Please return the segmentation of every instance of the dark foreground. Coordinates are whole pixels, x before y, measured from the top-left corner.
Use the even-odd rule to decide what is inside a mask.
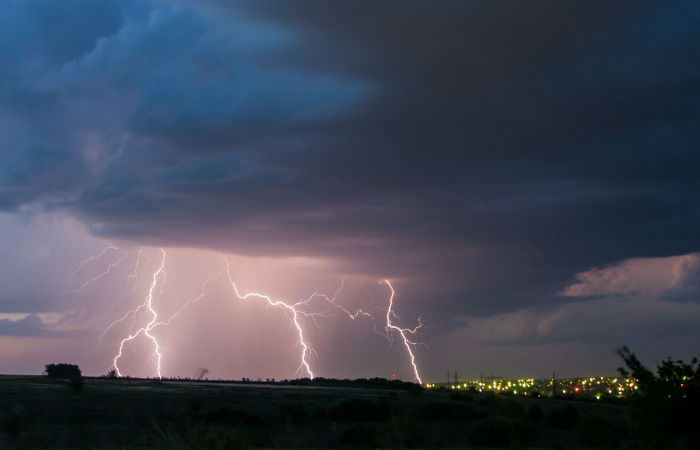
[[[442,391],[398,390],[359,388],[334,388],[165,382],[142,380],[86,379],[81,393],[75,393],[64,380],[51,380],[45,377],[22,377],[0,376],[0,448],[19,449],[65,448],[142,449],[331,448],[530,448],[534,449],[629,448],[632,440],[630,410],[627,406],[535,398],[517,398],[484,394],[459,394]]]

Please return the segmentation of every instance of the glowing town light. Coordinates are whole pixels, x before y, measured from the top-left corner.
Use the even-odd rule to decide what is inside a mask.
[[[419,317],[418,322],[419,323],[414,329],[401,328],[392,323],[391,316],[397,317],[393,310],[393,302],[395,295],[395,291],[389,280],[382,280],[389,287],[390,291],[389,303],[386,314],[386,327],[387,331],[392,330],[398,332],[402,339],[405,347],[409,355],[411,364],[413,368],[414,375],[418,383],[422,384],[422,380],[419,374],[418,368],[415,359],[413,348],[419,344],[407,338],[407,334],[415,335],[418,329],[422,328],[422,324]]]
[[[298,320],[298,315],[301,314],[296,308],[301,304],[308,303],[313,296],[304,301],[293,304],[289,304],[279,300],[274,300],[270,297],[266,295],[254,292],[250,292],[242,295],[232,277],[229,259],[223,257],[226,264],[228,280],[232,287],[235,295],[241,300],[246,300],[250,298],[256,298],[266,301],[269,305],[282,308],[290,313],[292,325],[297,331],[299,343],[302,348],[299,367],[297,372],[301,372],[305,371],[312,380],[314,375],[311,369],[308,359],[311,351],[309,346],[305,340],[303,329]]]
[[[138,310],[145,308],[151,313],[151,320],[144,326],[138,329],[135,333],[131,333],[125,338],[121,340],[118,352],[113,359],[113,366],[118,376],[122,376],[118,364],[118,362],[122,355],[125,343],[131,341],[141,334],[145,335],[149,339],[153,342],[154,348],[154,354],[157,360],[157,375],[159,379],[162,378],[161,369],[161,363],[162,355],[160,352],[160,347],[156,338],[151,332],[156,323],[158,316],[153,306],[153,302],[154,292],[158,284],[158,279],[163,276],[165,269],[165,258],[166,254],[165,249],[161,248],[162,256],[161,262],[157,270],[153,273],[151,285],[146,299],[139,307],[134,310],[134,316]]]

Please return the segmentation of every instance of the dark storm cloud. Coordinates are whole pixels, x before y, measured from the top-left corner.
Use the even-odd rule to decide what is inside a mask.
[[[313,255],[341,260],[347,270],[412,280],[413,296],[442,305],[444,311],[496,312],[560,300],[557,294],[576,272],[633,256],[664,256],[697,251],[699,148],[698,2],[528,2],[506,1],[416,2],[210,2],[205,4],[132,2],[9,2],[0,24],[1,71],[0,106],[0,208],[67,209],[88,223],[95,234],[164,245],[195,245],[254,255]]]

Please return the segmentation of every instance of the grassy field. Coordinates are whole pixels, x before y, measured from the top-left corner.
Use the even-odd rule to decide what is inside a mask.
[[[145,380],[86,379],[82,392],[76,394],[64,380],[51,380],[45,377],[0,376],[0,448],[16,449],[67,448],[142,449],[161,448],[194,449],[279,448],[530,448],[534,449],[603,448],[625,448],[630,438],[629,410],[625,406],[583,402],[475,394],[469,395],[440,391],[415,391],[359,388],[333,388],[164,382]]]

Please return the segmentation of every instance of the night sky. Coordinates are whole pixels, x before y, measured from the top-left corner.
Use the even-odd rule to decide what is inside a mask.
[[[167,275],[156,301],[165,317],[200,291],[202,282],[219,271],[223,254],[231,256],[234,277],[247,288],[294,302],[317,291],[333,294],[347,275],[339,304],[372,310],[376,321],[335,316],[306,321],[316,375],[339,377],[375,376],[412,378],[404,346],[383,336],[388,295],[385,278],[396,288],[395,321],[408,328],[422,321],[414,349],[423,379],[442,381],[448,368],[469,377],[484,372],[505,376],[606,375],[622,364],[614,350],[627,344],[649,365],[667,356],[689,358],[700,353],[700,62],[699,1],[626,1],[293,1],[1,0],[0,23],[0,373],[40,373],[47,362],[75,362],[88,374],[106,374],[126,326],[98,337],[109,323],[143,301],[163,246],[168,251]],[[164,376],[191,376],[206,367],[211,377],[295,377],[299,347],[287,315],[273,308],[233,301],[223,278],[180,321],[156,332],[164,348]],[[150,344],[137,339],[125,352],[125,373],[154,376]],[[118,247],[77,271],[76,265],[110,246]],[[142,270],[130,278],[141,248]]]

